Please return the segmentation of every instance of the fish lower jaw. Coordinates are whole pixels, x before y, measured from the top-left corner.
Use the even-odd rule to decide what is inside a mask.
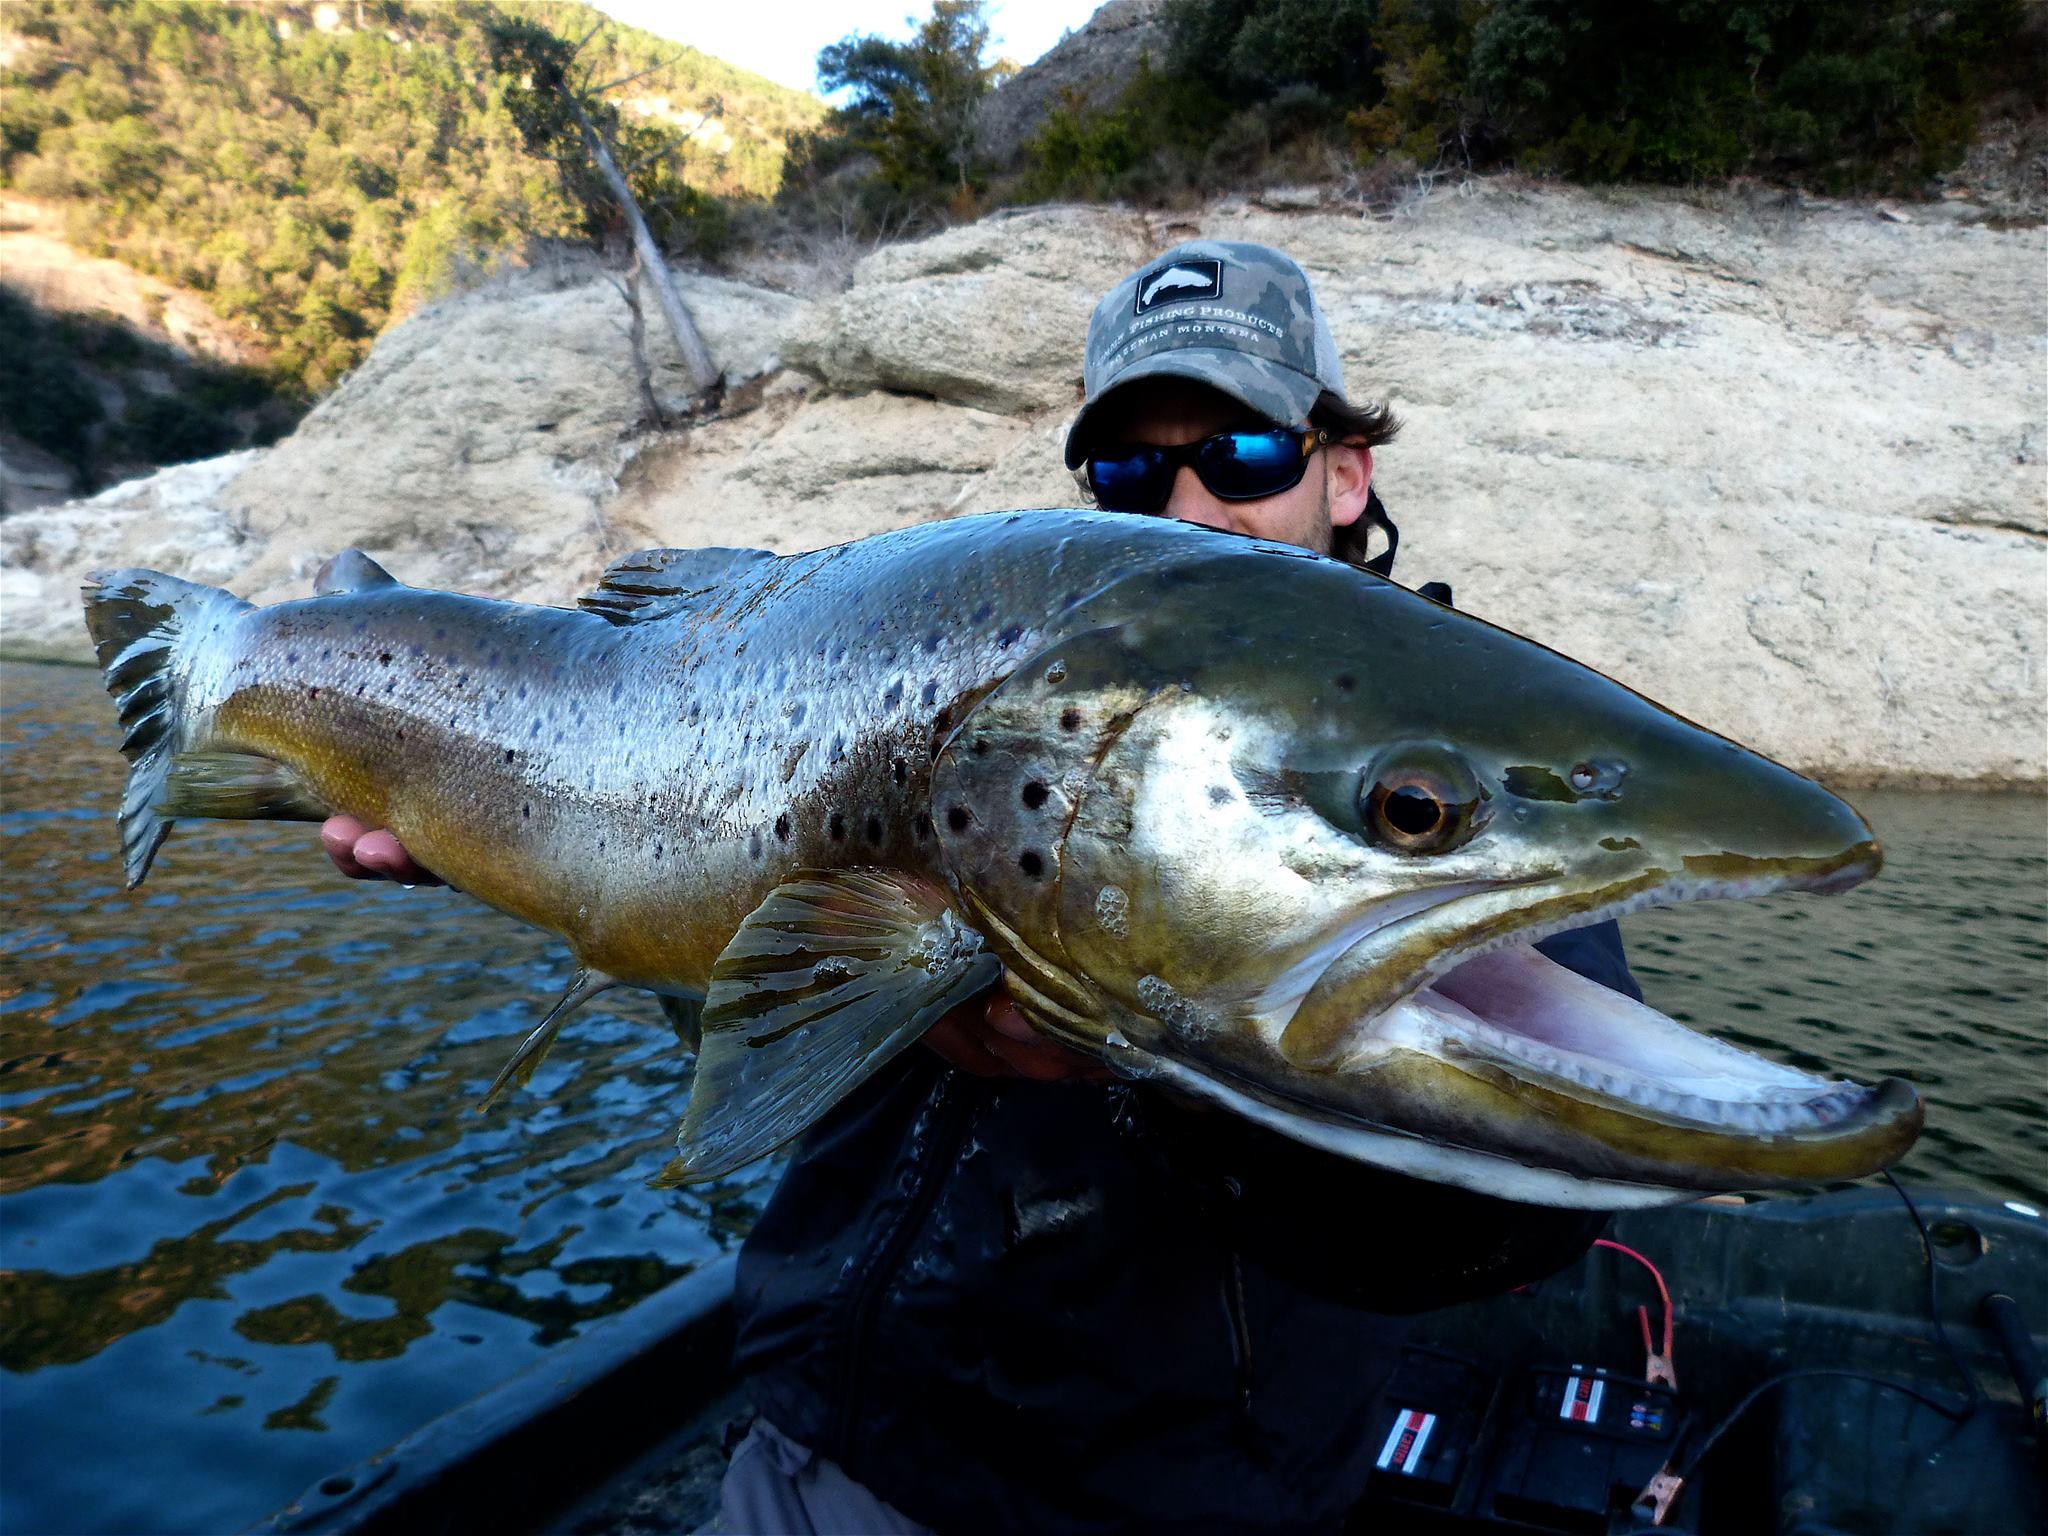
[[[1418,1053],[1460,1068],[1490,1067],[1541,1088],[1672,1126],[1739,1137],[1826,1136],[1867,1122],[1880,1091],[1847,1081],[1823,1079],[1695,1033],[1652,1009],[1556,965],[1525,946],[1496,951],[1418,990],[1371,1022],[1340,1070],[1368,1070],[1375,1059],[1397,1050]]]

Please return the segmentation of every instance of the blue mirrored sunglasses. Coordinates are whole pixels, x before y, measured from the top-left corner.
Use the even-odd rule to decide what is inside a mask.
[[[1222,501],[1252,501],[1288,491],[1302,480],[1312,453],[1333,439],[1321,429],[1305,427],[1253,432],[1224,432],[1178,446],[1122,444],[1087,460],[1088,484],[1099,506],[1110,511],[1156,514],[1166,505],[1179,466],[1190,466],[1203,486]]]

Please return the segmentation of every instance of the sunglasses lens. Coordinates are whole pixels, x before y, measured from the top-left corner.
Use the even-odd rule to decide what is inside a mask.
[[[1099,506],[1106,510],[1130,512],[1155,512],[1163,506],[1171,486],[1172,468],[1158,452],[1132,452],[1119,457],[1090,459],[1088,466],[1089,483]]]
[[[1204,440],[1200,446],[1198,464],[1201,479],[1214,494],[1225,499],[1258,499],[1284,491],[1301,481],[1306,465],[1299,433],[1278,431],[1261,433],[1226,433]]]

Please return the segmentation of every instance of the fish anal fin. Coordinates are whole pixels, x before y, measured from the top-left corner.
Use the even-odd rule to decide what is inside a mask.
[[[692,1183],[728,1174],[794,1139],[952,1007],[997,981],[1002,966],[934,884],[903,872],[864,869],[797,873],[777,887],[744,922],[715,964],[702,1016],[702,1039],[694,1086],[678,1139],[680,1155],[660,1177],[666,1183]]]
[[[578,598],[578,606],[621,626],[667,617],[687,606],[694,597],[723,586],[742,570],[776,556],[766,550],[715,547],[694,549],[651,549],[624,556],[608,567],[595,590]]]
[[[333,814],[333,808],[312,791],[290,767],[261,756],[224,752],[190,752],[172,754],[157,807],[159,815],[170,817],[320,821]]]

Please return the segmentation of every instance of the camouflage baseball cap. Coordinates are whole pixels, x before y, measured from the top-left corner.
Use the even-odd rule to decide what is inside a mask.
[[[1268,419],[1287,426],[1302,422],[1324,392],[1345,397],[1342,367],[1330,329],[1304,272],[1292,259],[1269,247],[1245,242],[1194,241],[1173,248],[1117,284],[1095,307],[1088,330],[1084,373],[1085,403],[1068,434],[1065,457],[1070,470],[1084,461],[1089,420],[1108,393],[1139,380],[1164,376],[1189,379],[1214,387]]]

